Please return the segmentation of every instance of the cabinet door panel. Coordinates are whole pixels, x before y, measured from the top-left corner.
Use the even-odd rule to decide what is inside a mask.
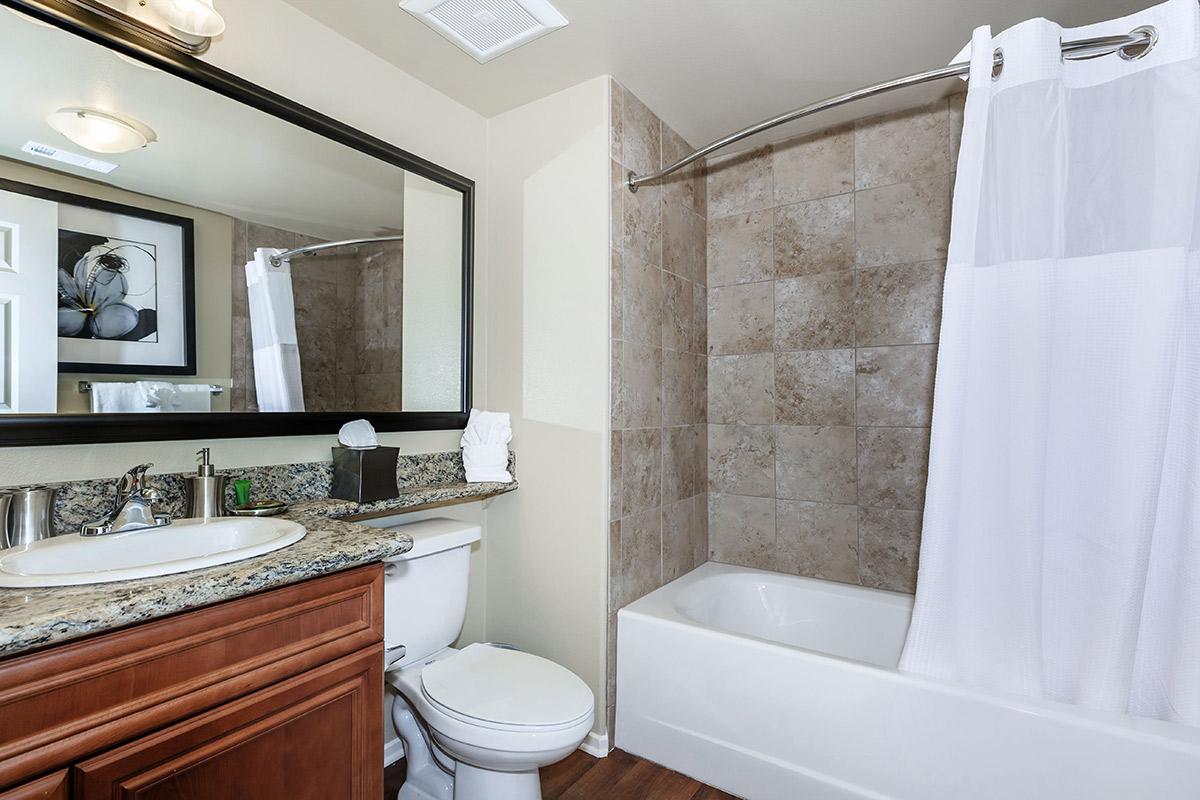
[[[0,793],[0,800],[68,800],[68,773],[65,769],[56,773],[29,782]]]
[[[72,796],[77,800],[222,800],[244,797],[259,800],[378,800],[382,795],[382,729],[383,663],[379,647],[372,647],[245,697],[84,762],[75,768]]]

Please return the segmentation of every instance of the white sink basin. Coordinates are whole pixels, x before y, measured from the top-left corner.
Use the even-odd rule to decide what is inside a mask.
[[[65,535],[0,551],[0,587],[17,588],[60,586],[102,583],[170,574],[228,563],[268,553],[299,541],[307,533],[304,527],[292,521],[263,518],[224,518],[210,520],[182,519],[160,528],[99,536]]]

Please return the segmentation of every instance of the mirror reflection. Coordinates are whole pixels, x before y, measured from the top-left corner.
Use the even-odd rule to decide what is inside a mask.
[[[0,123],[0,411],[23,414],[327,411],[356,412],[461,411],[463,332],[463,193],[389,164],[178,78],[118,56],[104,47],[13,14],[0,13],[0,67],[9,78]]]

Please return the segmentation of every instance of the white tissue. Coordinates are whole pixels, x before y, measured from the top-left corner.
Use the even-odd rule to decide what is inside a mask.
[[[364,419],[349,422],[342,426],[338,435],[339,443],[352,449],[370,449],[378,446],[377,434],[371,423]]]
[[[507,469],[508,461],[508,444],[512,438],[510,414],[501,412],[488,412],[472,409],[460,443],[463,449],[463,459],[467,482],[510,482],[514,479]]]

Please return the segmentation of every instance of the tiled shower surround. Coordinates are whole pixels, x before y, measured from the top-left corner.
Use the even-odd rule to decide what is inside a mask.
[[[610,518],[609,621],[609,718],[611,723],[614,688],[616,612],[623,606],[704,562],[708,555],[706,480],[706,350],[705,183],[699,166],[658,185],[644,186],[634,195],[621,185],[627,171],[649,172],[686,154],[692,148],[629,92],[615,82],[611,84],[611,280],[612,478]]]
[[[403,242],[391,242],[356,248],[341,248],[292,260],[291,266],[305,410],[311,411],[402,411],[402,378]],[[322,239],[250,222],[235,220],[232,265],[232,370],[231,411],[257,411],[247,295],[244,266],[258,247],[288,249],[319,243]]]
[[[927,106],[867,120],[755,151],[710,160],[708,167],[708,471],[710,559],[905,592],[914,591],[925,481],[942,286],[949,233],[951,190],[964,95]]]

